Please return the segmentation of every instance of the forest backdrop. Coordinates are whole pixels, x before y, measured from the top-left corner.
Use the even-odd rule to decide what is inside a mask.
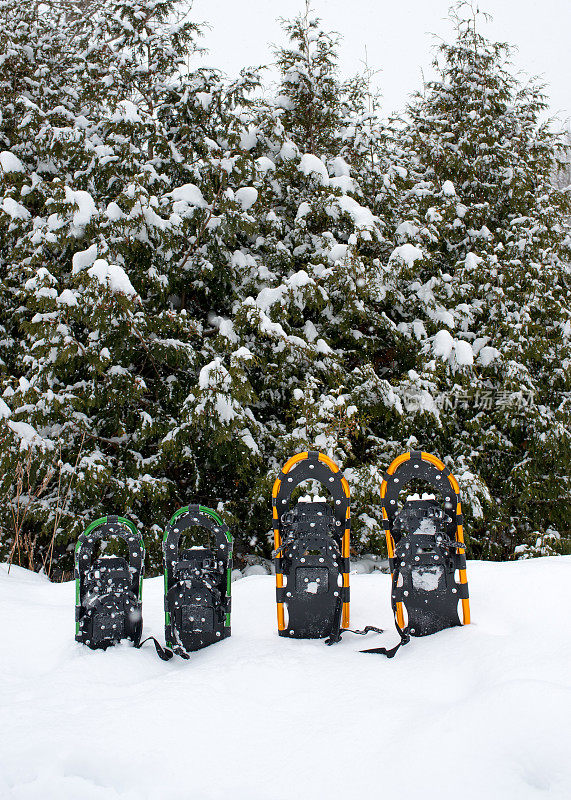
[[[435,52],[436,79],[424,85],[400,116],[385,119],[369,73],[343,80],[336,69],[339,40],[306,11],[284,24],[284,44],[274,53],[281,85],[268,93],[262,70],[244,70],[238,80],[190,64],[203,39],[191,9],[174,0],[0,0],[0,556],[56,577],[69,573],[76,538],[89,522],[106,513],[125,514],[144,531],[152,572],[160,565],[160,537],[168,518],[183,504],[198,502],[216,508],[233,527],[240,553],[270,554],[270,485],[284,460],[299,449],[321,449],[343,466],[353,494],[353,553],[383,552],[379,497],[380,478],[392,459],[409,447],[439,454],[457,476],[463,494],[471,558],[526,557],[570,551],[570,431],[571,253],[568,139],[546,117],[547,102],[542,86],[514,75],[508,46],[485,38],[485,17],[463,3],[452,10],[456,37]]]

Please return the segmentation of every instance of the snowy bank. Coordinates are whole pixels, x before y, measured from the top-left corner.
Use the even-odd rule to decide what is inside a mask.
[[[139,651],[126,644],[97,653],[73,642],[74,584],[55,584],[22,569],[0,567],[0,616],[3,621],[0,693],[3,721],[0,731],[0,798],[14,800],[252,800],[341,797],[351,800],[398,797],[414,800],[530,800],[544,794],[555,800],[571,797],[571,686],[571,640],[567,613],[571,603],[571,556],[507,563],[471,562],[468,566],[474,624],[410,642],[393,660],[357,652],[362,647],[397,642],[389,602],[389,576],[378,572],[352,576],[352,626],[375,624],[387,629],[385,635],[346,636],[338,646],[326,647],[322,641],[281,640],[276,634],[274,579],[256,574],[233,583],[233,637],[193,655],[189,661],[161,662],[150,645]],[[143,593],[144,631],[163,639],[162,579],[146,579]]]

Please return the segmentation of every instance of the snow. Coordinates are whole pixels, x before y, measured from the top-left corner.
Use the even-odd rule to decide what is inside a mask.
[[[312,283],[312,279],[305,270],[300,270],[294,273],[288,278],[279,287],[267,287],[261,290],[257,296],[254,304],[264,313],[268,313],[274,304],[282,302],[285,294],[292,289],[300,289]]]
[[[350,176],[342,175],[343,176],[334,177],[329,179],[329,185],[334,188],[339,188],[343,194],[350,192],[356,192],[357,188],[354,180]]]
[[[246,132],[242,132],[240,139],[240,148],[247,151],[252,150],[256,146],[258,142],[258,138],[256,129],[251,129]]]
[[[123,268],[118,265],[109,264],[105,259],[97,259],[93,265],[88,271],[88,275],[97,279],[103,285],[107,287],[113,292],[119,292],[132,297],[136,292]]]
[[[478,355],[478,359],[482,366],[486,367],[494,360],[500,356],[501,354],[499,350],[490,346],[486,346],[481,348]]]
[[[425,257],[423,251],[419,248],[410,243],[406,243],[394,249],[389,260],[393,260],[395,258],[399,258],[410,268],[414,266],[414,264],[417,260],[421,260]],[[399,231],[402,227],[404,226],[400,226]]]
[[[472,365],[474,361],[473,351],[470,343],[462,340],[455,340],[454,342],[456,362],[461,366]]]
[[[445,196],[451,197],[456,195],[454,184],[450,180],[446,180],[442,186],[442,191]]]
[[[289,161],[297,158],[299,152],[297,147],[292,141],[288,140],[282,145],[280,151],[280,155],[281,159],[285,161]]]
[[[241,205],[243,210],[249,210],[254,204],[258,197],[258,191],[253,187],[240,187],[235,193],[235,198]]]
[[[27,219],[31,216],[29,211],[26,208],[11,197],[4,197],[1,208],[9,216],[13,219],[19,219],[23,220]]]
[[[345,195],[335,198],[336,206],[338,206],[351,217],[356,228],[363,233],[368,234],[368,232],[375,229],[376,225],[376,219],[368,207],[361,206],[354,198]],[[364,238],[370,238],[371,235],[362,237]]]
[[[77,296],[72,290],[68,289],[64,289],[61,293],[57,298],[57,303],[60,305],[65,305],[70,307],[78,305]]]
[[[195,94],[195,98],[199,103],[203,109],[207,112],[211,105],[213,97],[212,93],[204,92],[198,92]]]
[[[363,648],[397,643],[390,607],[390,577],[377,571],[351,576],[351,627],[375,624],[387,630],[384,635],[346,636],[332,648],[317,640],[285,640],[276,634],[274,577],[254,574],[233,583],[232,638],[191,655],[190,660],[159,661],[150,642],[140,651],[126,643],[104,651],[92,651],[74,641],[74,583],[55,583],[22,569],[0,567],[0,616],[3,621],[0,694],[4,723],[0,728],[0,797],[10,800],[184,800],[285,800],[294,791],[301,798],[341,797],[356,800],[387,796],[429,800],[534,800],[542,794],[553,800],[567,800],[571,795],[570,727],[571,699],[568,609],[571,603],[571,556],[505,563],[468,562],[473,624],[411,641],[392,659],[357,652]],[[164,642],[163,583],[160,577],[144,580],[143,601],[144,635],[152,634]],[[330,768],[332,753],[342,754],[344,769]]]
[[[6,173],[24,172],[25,170],[24,165],[18,157],[9,151],[2,151],[0,154],[0,168]]]
[[[472,365],[474,361],[474,355],[471,344],[469,342],[452,337],[448,331],[443,329],[434,336],[432,342],[432,346],[434,354],[446,361],[455,361],[457,365],[462,366]]]
[[[264,173],[271,171],[275,171],[275,165],[273,161],[269,158],[265,156],[262,156],[256,159],[256,165],[259,170]]]
[[[51,440],[42,438],[34,427],[27,422],[7,420],[6,424],[16,435],[20,441],[20,451],[28,450],[30,446],[37,446],[41,449],[53,450],[53,443]]]
[[[417,589],[425,591],[434,591],[438,589],[440,578],[442,577],[443,571],[442,567],[434,566],[436,567],[427,567],[420,569],[413,569],[411,574],[413,586]]]
[[[333,173],[335,177],[350,177],[350,166],[342,157],[338,156],[333,159],[332,165]]]
[[[477,268],[477,267],[483,260],[483,258],[472,252],[468,252],[465,258],[465,266],[467,270],[471,271]]]
[[[305,176],[316,176],[322,185],[328,185],[329,181],[329,178],[326,166],[317,156],[309,153],[306,153],[302,155],[298,168]]]
[[[73,222],[75,226],[82,228],[88,225],[91,220],[97,213],[95,202],[89,192],[81,190],[73,190],[70,186],[65,186],[65,196],[67,202],[75,204],[78,208],[74,211],[73,218]]]
[[[118,105],[118,110],[114,112],[111,118],[113,122],[119,122],[140,123],[143,121],[140,115],[139,110],[135,104],[128,100],[121,100]]]
[[[231,387],[231,379],[229,374],[224,366],[220,357],[216,357],[215,359],[200,369],[198,384],[200,389],[204,390],[219,389],[224,389],[229,390]]]
[[[165,196],[170,197],[175,201],[174,206],[175,212],[180,213],[184,212],[188,206],[201,208],[205,208],[207,204],[199,188],[192,183],[188,183],[176,188]]]
[[[107,206],[105,213],[108,219],[113,222],[117,221],[125,216],[118,204],[112,201]]]
[[[92,266],[97,258],[98,250],[97,245],[93,244],[86,250],[75,253],[72,259],[72,274],[76,274],[80,271],[88,267]]]

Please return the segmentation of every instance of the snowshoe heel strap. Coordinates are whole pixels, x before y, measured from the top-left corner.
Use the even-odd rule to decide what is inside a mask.
[[[166,647],[164,647],[159,643],[155,637],[149,636],[142,641],[134,645],[139,650],[147,641],[151,641],[154,643],[157,654],[162,661],[168,661],[172,659],[174,655],[173,651]]]

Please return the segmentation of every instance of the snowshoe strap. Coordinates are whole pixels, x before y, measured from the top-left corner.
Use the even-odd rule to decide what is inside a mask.
[[[162,661],[168,661],[172,659],[174,655],[174,652],[168,648],[164,647],[159,643],[155,637],[150,636],[134,646],[139,650],[147,641],[151,641],[154,643],[157,654]],[[180,655],[184,658],[188,659],[190,657],[187,655]]]
[[[407,629],[402,630],[397,628],[401,637],[401,641],[395,646],[389,649],[382,647],[362,650],[359,652],[366,653],[382,654],[389,658],[393,658],[400,647],[406,644],[410,641],[410,636]]]
[[[340,627],[329,636],[324,642],[328,645],[335,644],[341,640],[342,634],[348,632],[357,635],[365,635],[371,632],[382,634],[385,631],[375,626],[368,625],[362,630],[355,630],[347,628],[342,628]]]
[[[326,645],[331,645],[340,641],[341,639],[341,623],[343,602],[341,589],[339,591],[337,601],[335,607],[334,615],[330,635],[325,641]]]
[[[362,630],[344,629],[340,632],[348,632],[352,633],[356,635],[365,635],[370,632],[374,632],[380,634],[384,633],[384,630],[379,628],[375,626],[368,625]]]
[[[410,634],[407,626],[403,629],[401,629],[396,620],[396,606],[394,606],[395,614],[395,626],[399,635],[401,640],[395,647],[388,649],[383,647],[367,649],[359,652],[382,654],[389,658],[393,658],[400,647],[406,644],[410,641]]]

